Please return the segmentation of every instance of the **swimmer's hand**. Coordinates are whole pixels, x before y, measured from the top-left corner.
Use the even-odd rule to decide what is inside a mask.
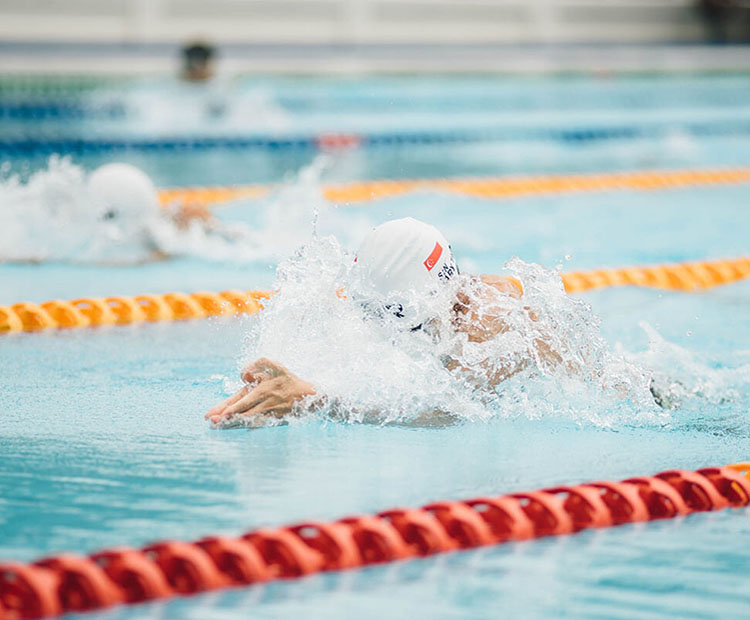
[[[294,405],[306,397],[316,393],[313,385],[301,379],[280,364],[264,358],[262,358],[244,368],[242,378],[247,384],[234,395],[212,408],[204,417],[209,420],[216,426],[229,422],[238,417],[247,418],[247,426],[263,426],[272,421],[283,418],[292,412]]]

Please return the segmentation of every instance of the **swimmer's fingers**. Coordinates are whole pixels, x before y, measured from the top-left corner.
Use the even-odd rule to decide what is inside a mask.
[[[306,396],[316,393],[311,385],[298,379],[292,380],[288,377],[277,377],[260,384],[238,400],[210,418],[214,424],[236,415],[250,416],[270,414],[280,418],[290,413],[297,402]]]
[[[216,426],[220,425],[225,426],[227,422],[230,422],[229,427],[234,426],[246,426],[247,422],[239,420],[252,418],[258,415],[254,409],[259,403],[252,401],[243,401],[231,407],[229,407],[217,414],[213,415],[209,418],[212,424]],[[235,424],[230,424],[233,419],[235,420]]]
[[[238,414],[252,413],[253,408],[260,404],[271,395],[271,390],[267,389],[266,384],[262,384],[252,389],[245,388],[247,391],[240,398],[229,404],[216,414],[213,414],[210,418],[212,422],[216,423],[222,419],[228,418]]]
[[[225,410],[228,406],[232,405],[245,396],[250,390],[250,386],[245,386],[236,393],[210,409],[204,416],[207,419],[211,419]]]
[[[234,416],[221,421],[221,427],[225,429],[238,428],[261,428],[271,426],[277,426],[289,423],[282,418],[272,414],[259,414],[250,416],[243,415],[239,416]]]
[[[311,384],[291,375],[277,377],[257,388],[258,398],[246,411],[247,415],[272,415],[278,418],[282,418],[292,413],[294,406],[305,398],[316,394],[315,388]]]
[[[229,420],[235,416],[251,417],[261,415],[271,415],[279,419],[291,413],[296,403],[306,397],[316,393],[312,384],[301,380],[278,365],[275,366],[284,370],[283,374],[267,379],[253,387],[244,395],[218,413],[214,412],[209,419],[216,425]]]

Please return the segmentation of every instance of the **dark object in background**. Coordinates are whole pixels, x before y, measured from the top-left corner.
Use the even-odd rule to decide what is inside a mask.
[[[182,49],[183,63],[182,78],[191,81],[204,81],[212,78],[214,74],[213,61],[216,51],[213,45],[203,42],[194,42],[186,45]]]
[[[707,32],[707,40],[711,43],[723,44],[729,42],[730,38],[730,24],[735,13],[736,5],[735,0],[698,0],[698,9],[704,20]]]

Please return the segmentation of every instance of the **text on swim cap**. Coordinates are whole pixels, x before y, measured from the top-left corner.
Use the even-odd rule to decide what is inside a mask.
[[[430,254],[424,262],[424,264],[428,271],[432,270],[442,254],[443,248],[437,241],[435,246]]]

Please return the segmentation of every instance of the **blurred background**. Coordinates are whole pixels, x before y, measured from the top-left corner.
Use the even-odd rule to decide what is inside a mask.
[[[138,167],[157,188],[289,183],[315,161],[306,182],[311,188],[333,183],[405,178],[490,177],[748,165],[750,137],[750,2],[739,0],[29,0],[0,0],[0,215],[5,214],[5,229],[27,229],[29,221],[49,219],[50,203],[79,205],[92,198],[76,194],[90,173],[106,163],[123,162]],[[115,212],[110,208],[88,209],[102,219]],[[298,218],[309,229],[306,210]],[[28,217],[29,204],[40,207]]]
[[[179,46],[197,37],[220,46],[223,67],[232,71],[276,71],[449,70],[453,69],[518,71],[533,68],[572,68],[591,65],[591,50],[568,49],[561,55],[529,46],[533,44],[660,44],[739,43],[750,37],[750,2],[743,0],[236,0],[3,0],[0,4],[0,35],[3,70],[21,71],[78,70],[159,72],[171,70]],[[716,63],[716,55],[703,54],[701,58],[686,58],[691,52],[652,56],[650,51],[628,49],[605,60],[609,66],[637,67],[638,59],[650,58],[656,65],[686,66]]]

